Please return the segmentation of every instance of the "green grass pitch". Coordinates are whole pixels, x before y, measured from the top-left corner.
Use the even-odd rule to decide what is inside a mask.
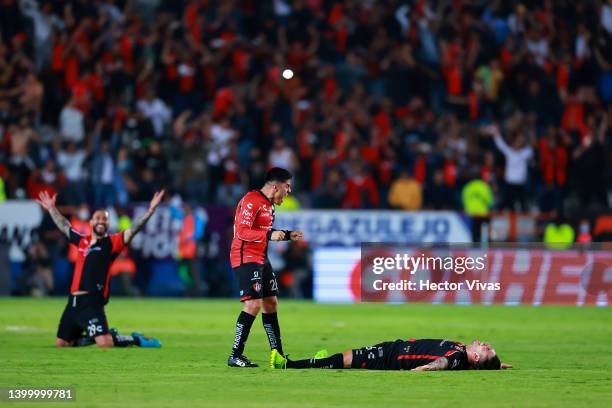
[[[246,350],[247,355],[263,367],[255,369],[232,369],[225,365],[233,337],[234,323],[241,306],[237,301],[137,299],[133,300],[113,299],[106,309],[110,324],[126,334],[136,330],[159,337],[163,343],[162,349],[119,349],[101,350],[94,347],[67,349],[53,348],[57,324],[65,299],[0,299],[0,387],[75,387],[76,406],[129,407],[179,406],[242,407],[310,407],[517,406],[612,406],[612,313],[610,308],[358,304],[354,305],[321,305],[308,302],[281,301],[279,314],[285,350],[294,358],[309,358],[319,349],[326,348],[332,353],[396,338],[429,337],[468,341],[474,338],[491,341],[503,361],[515,364],[514,370],[494,372],[378,372],[363,370],[272,370],[267,367],[269,350],[260,319],[256,319]],[[22,407],[48,405],[41,403],[4,403],[0,405]]]

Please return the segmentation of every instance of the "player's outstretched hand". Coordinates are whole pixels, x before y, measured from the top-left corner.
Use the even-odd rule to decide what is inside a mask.
[[[510,364],[504,363],[501,364],[501,369],[509,369],[514,367]]]
[[[153,198],[150,203],[149,212],[154,212],[161,202],[162,199],[165,192],[166,191],[162,190],[160,191],[155,193]]]
[[[410,370],[411,371],[419,372],[422,371],[428,371],[426,365],[422,365],[422,366],[417,367]]]
[[[293,231],[291,231],[290,235],[290,239],[293,241],[297,241],[302,239],[303,237],[303,231],[297,230]]]
[[[51,197],[48,193],[48,192],[43,190],[39,193],[39,197],[36,200],[44,209],[48,211],[55,207],[56,200],[57,196],[57,194],[55,194]]]

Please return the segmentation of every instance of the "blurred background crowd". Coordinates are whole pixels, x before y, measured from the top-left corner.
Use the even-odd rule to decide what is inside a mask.
[[[0,5],[0,200],[35,198],[41,190],[59,193],[58,202],[69,215],[99,206],[121,208],[132,202],[148,201],[156,189],[165,188],[176,201],[233,207],[243,193],[258,186],[270,165],[288,168],[295,174],[295,197],[288,208],[365,209],[451,209],[477,216],[496,210],[543,214],[559,220],[575,209],[605,211],[610,207],[612,108],[612,0],[559,1],[469,0],[436,1],[210,0],[1,0]],[[294,75],[287,80],[281,73],[288,68]]]

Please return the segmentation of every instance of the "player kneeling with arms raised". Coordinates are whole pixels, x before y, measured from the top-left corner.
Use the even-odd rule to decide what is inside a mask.
[[[143,227],[156,210],[163,196],[163,191],[155,194],[145,215],[136,221],[133,227],[119,233],[108,234],[109,224],[109,213],[105,210],[95,210],[90,220],[92,234],[84,237],[71,228],[71,224],[57,209],[55,205],[57,195],[51,197],[43,190],[37,200],[43,208],[47,210],[58,228],[68,237],[70,243],[78,247],[78,256],[76,262],[68,301],[59,324],[56,342],[57,347],[96,345],[103,348],[116,346],[123,347],[134,345],[142,347],[161,347],[160,341],[135,332],[130,336],[122,336],[114,329],[109,329],[104,309],[104,305],[108,302],[110,273],[110,266],[123,249]]]
[[[494,349],[487,343],[475,340],[468,344],[440,339],[410,339],[406,341],[399,340],[380,343],[372,346],[350,350],[327,357],[327,350],[322,350],[312,359],[308,359],[292,361],[273,350],[271,354],[270,366],[277,369],[288,368],[302,369],[307,368],[316,368],[339,369],[345,368],[377,370],[406,370],[417,371],[462,370],[474,369],[483,370],[494,370],[512,368],[510,364],[502,364]]]

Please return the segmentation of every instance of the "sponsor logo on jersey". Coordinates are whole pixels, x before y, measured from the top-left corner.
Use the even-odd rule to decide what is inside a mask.
[[[96,251],[101,251],[102,249],[101,247],[97,246],[93,247],[81,248],[78,248],[78,251],[84,253],[84,255],[85,257],[89,255],[89,253]]]

